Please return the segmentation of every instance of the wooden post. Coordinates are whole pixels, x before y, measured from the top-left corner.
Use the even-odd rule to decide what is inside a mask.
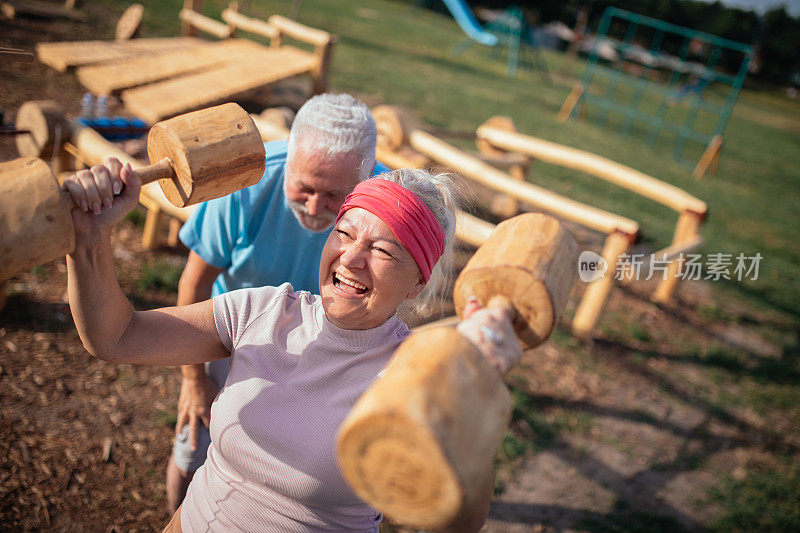
[[[603,277],[589,283],[572,322],[572,331],[575,336],[584,340],[590,340],[612,289],[619,256],[627,251],[632,241],[632,235],[620,232],[613,232],[607,236],[602,253],[603,259],[607,262],[608,268]]]
[[[512,197],[504,194],[497,194],[494,198],[491,205],[491,209],[494,214],[504,219],[510,218],[516,215],[519,211],[519,201]],[[527,179],[530,166],[528,165],[517,164],[509,167],[509,174],[515,179],[522,182],[527,182]]]
[[[181,28],[181,35],[194,37],[198,35],[198,31],[196,27],[192,25],[189,21],[182,19]],[[183,9],[201,13],[203,8],[203,0],[184,0]]]
[[[566,123],[574,108],[579,101],[585,89],[581,82],[575,85],[563,104],[561,109],[557,115],[557,120],[561,123]]]
[[[167,241],[168,246],[175,248],[179,246],[180,240],[179,236],[179,232],[183,225],[182,221],[174,217],[170,217],[169,222],[169,231]]]
[[[497,194],[492,202],[491,209],[493,213],[502,218],[509,218],[515,216],[519,210],[519,203],[515,198],[502,194]],[[478,135],[476,138],[476,144],[481,154],[491,157],[503,157],[508,155],[508,151],[495,146]],[[502,116],[494,116],[487,120],[481,127],[489,127],[496,128],[503,131],[516,132],[516,129],[511,118]],[[509,167],[509,174],[514,178],[523,182],[527,181],[528,174],[530,169],[530,159],[525,157],[525,162],[514,164]]]
[[[232,1],[224,11],[223,9],[223,14],[222,19],[227,23],[229,32],[229,37],[233,38],[237,37],[237,29],[236,25],[229,21],[225,19],[224,14],[226,11],[234,14],[238,14],[239,6],[238,1]]]
[[[675,246],[690,242],[697,239],[699,234],[699,229],[704,216],[690,210],[685,210],[679,217],[673,240]],[[665,303],[670,300],[675,290],[680,279],[684,257],[682,253],[669,266],[665,277],[659,284],[651,298],[654,302],[661,303]]]
[[[330,66],[332,59],[333,50],[336,40],[335,36],[331,35],[330,39],[326,44],[315,47],[315,54],[317,57],[318,63],[314,70],[310,73],[313,81],[313,94],[321,94],[327,91]]]
[[[138,34],[143,16],[144,9],[141,4],[133,4],[120,16],[115,29],[115,41],[126,41],[134,38]]]
[[[693,171],[693,176],[695,179],[699,179],[705,174],[709,167],[713,165],[715,172],[723,141],[723,136],[720,134],[716,134],[712,139]]]
[[[160,244],[159,235],[160,237],[160,229],[164,220],[164,215],[162,209],[157,204],[148,207],[145,223],[143,231],[142,244],[144,250],[155,250]]]

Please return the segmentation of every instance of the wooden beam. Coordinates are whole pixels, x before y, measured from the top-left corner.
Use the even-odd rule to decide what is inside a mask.
[[[297,40],[311,44],[315,46],[325,46],[329,44],[333,38],[332,34],[321,30],[304,25],[279,15],[273,15],[268,19],[268,23],[279,30],[279,32]]]
[[[673,240],[673,247],[685,246],[694,242],[699,238],[699,228],[703,219],[703,215],[688,210],[680,215]],[[679,281],[684,260],[683,256],[679,256],[676,260],[671,263],[667,271],[664,279],[662,279],[651,298],[654,302],[661,303],[665,303],[671,299]]]
[[[63,72],[72,67],[116,61],[123,59],[149,54],[167,53],[184,49],[191,49],[205,41],[190,37],[134,39],[127,41],[114,42],[110,41],[81,41],[49,42],[37,43],[36,48],[39,61],[59,71]]]
[[[714,171],[716,171],[716,165],[717,165],[723,142],[723,135],[717,134],[712,139],[693,171],[693,177],[696,179],[700,179],[713,164],[714,167]]]
[[[144,7],[140,4],[132,4],[125,10],[118,20],[115,29],[115,41],[125,41],[136,37],[139,31],[144,11]]]
[[[226,65],[233,61],[245,61],[254,54],[264,49],[257,43],[246,39],[233,39],[224,41],[204,42],[192,48],[161,54],[149,54],[98,65],[90,65],[78,68],[77,77],[80,83],[95,95],[109,95],[118,93],[123,90],[144,85],[179,76]]]
[[[413,148],[431,158],[496,191],[501,192],[539,208],[607,234],[618,231],[630,235],[637,235],[640,227],[636,221],[567,198],[545,189],[526,182],[521,182],[450,145],[418,129],[410,134],[410,143]]]
[[[123,91],[122,98],[128,111],[152,124],[162,119],[200,108],[206,107],[216,102],[224,102],[247,91],[262,87],[297,76],[310,73],[316,65],[316,60],[312,54],[291,46],[284,46],[279,48],[265,47],[244,59],[203,71],[178,77]]]
[[[260,133],[262,138],[265,142],[277,140],[287,140],[290,132],[291,131],[284,126],[265,119],[261,115],[250,114],[251,117]]]
[[[567,97],[562,107],[557,115],[557,121],[561,123],[566,123],[575,106],[579,101],[585,89],[581,83],[577,83],[573,88]]]
[[[231,29],[225,24],[194,11],[186,9],[181,9],[179,16],[182,21],[204,32],[214,36],[220,39],[226,39],[230,37],[231,33]]]
[[[76,21],[82,22],[86,20],[86,14],[72,9],[66,9],[62,6],[59,6],[52,3],[35,0],[12,0],[0,3],[0,11],[5,16],[12,19],[19,15],[29,15],[37,17],[54,18],[64,18]]]
[[[706,213],[707,204],[679,188],[621,164],[589,152],[569,147],[527,135],[485,125],[478,128],[477,136],[498,148],[528,155],[545,162],[577,170],[610,182],[671,208],[679,213],[689,209],[699,213]]]
[[[245,16],[230,8],[226,8],[222,13],[222,19],[227,23],[237,29],[257,35],[269,38],[270,40],[280,38],[280,30],[266,21]]]
[[[495,225],[460,210],[456,210],[456,215],[457,219],[455,236],[461,241],[475,247],[481,246],[489,237],[495,229]]]

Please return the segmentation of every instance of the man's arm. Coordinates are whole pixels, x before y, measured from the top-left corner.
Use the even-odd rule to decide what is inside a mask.
[[[216,386],[207,375],[203,364],[181,366],[183,376],[178,404],[178,414],[176,428],[176,433],[180,433],[186,423],[190,424],[190,439],[192,448],[196,450],[200,423],[209,426],[211,404],[218,391]],[[190,251],[188,259],[179,283],[177,305],[181,306],[207,300],[211,297],[213,283],[223,269],[211,265],[204,260],[194,251]]]

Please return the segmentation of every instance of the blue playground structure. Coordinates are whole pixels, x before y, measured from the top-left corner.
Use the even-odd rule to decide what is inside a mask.
[[[520,52],[524,52],[528,49],[534,52],[534,60],[540,70],[549,76],[544,60],[533,37],[531,29],[521,8],[517,6],[513,6],[505,10],[491,20],[483,27],[478,22],[465,0],[442,0],[459,26],[468,38],[455,46],[452,52],[457,55],[463,52],[475,42],[491,47],[498,51],[499,56],[500,47],[505,46],[508,53],[506,75],[513,78],[516,74],[517,68],[520,61]],[[524,65],[530,63],[523,58]]]
[[[499,41],[497,36],[483,29],[464,0],[442,0],[461,29],[471,39],[481,44],[492,47],[497,45]]]

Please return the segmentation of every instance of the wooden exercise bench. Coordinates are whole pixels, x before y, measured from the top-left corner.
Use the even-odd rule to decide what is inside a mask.
[[[232,54],[223,62],[203,58],[201,62],[212,63],[191,73],[122,91],[122,99],[128,111],[153,124],[164,118],[225,100],[231,100],[237,95],[297,76],[309,74],[313,81],[313,92],[318,94],[326,90],[330,60],[335,38],[332,34],[305,26],[280,16],[272,15],[267,22],[247,17],[229,8],[223,11],[222,17],[231,29],[231,36],[238,30],[270,38],[270,47],[252,42],[247,46],[242,39],[227,45],[237,50],[236,54]],[[219,22],[195,13],[188,17],[185,8],[182,13],[183,22],[200,23],[206,28],[213,30]],[[284,43],[284,37],[314,45],[313,53]],[[164,70],[173,69],[174,62],[164,66]],[[190,68],[197,63],[188,61],[183,64]],[[224,43],[216,43],[216,47],[221,48]]]

